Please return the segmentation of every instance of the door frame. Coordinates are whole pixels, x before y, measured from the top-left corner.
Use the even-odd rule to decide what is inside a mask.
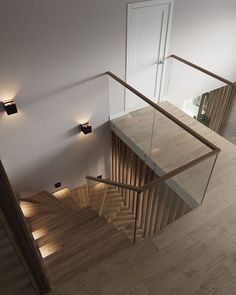
[[[174,5],[175,0],[147,0],[149,1],[132,2],[128,3],[127,6],[126,27],[126,46],[125,55],[126,53],[125,60],[125,80],[127,83],[128,73],[128,42],[130,34],[131,24],[130,22],[131,18],[131,13],[132,9],[136,8],[153,6],[154,5],[164,5],[168,4],[169,6],[169,10],[167,26],[166,37],[166,41],[164,47],[164,57],[163,66],[161,71],[161,75],[160,80],[161,78],[159,93],[158,98],[158,102],[159,102],[163,87],[163,76],[164,78],[167,72],[167,65],[166,60],[168,56],[170,41],[171,29],[173,17]],[[124,104],[125,110],[126,113],[126,96],[125,98]],[[156,79],[155,83],[157,83],[157,76]]]

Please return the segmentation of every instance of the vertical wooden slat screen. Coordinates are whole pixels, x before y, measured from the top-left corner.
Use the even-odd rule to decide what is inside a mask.
[[[140,198],[138,211],[138,225],[143,231],[145,238],[159,232],[168,225],[191,210],[191,209],[168,185],[164,182],[163,182],[147,190],[140,194]],[[153,180],[159,176],[148,166],[114,133],[112,135],[113,150],[112,154],[113,180],[119,182],[135,186],[141,186]],[[125,200],[123,204],[135,214],[135,212],[137,201],[137,195],[132,191],[119,189]]]
[[[236,88],[231,87],[233,86],[228,85],[214,90],[209,92],[208,103],[207,109],[205,115],[210,119],[209,126],[212,130],[222,135],[231,111],[233,106],[233,102],[236,94]]]
[[[45,270],[42,264],[39,251],[29,230],[24,218],[23,214],[12,189],[4,168],[0,160],[0,206],[9,227],[14,237],[15,242],[17,246],[21,252],[24,259],[29,269],[37,287],[40,294],[46,294],[50,289],[49,283],[45,273]]]

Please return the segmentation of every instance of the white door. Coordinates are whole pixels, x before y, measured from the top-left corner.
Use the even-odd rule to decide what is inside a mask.
[[[163,61],[165,57],[169,25],[172,6],[172,0],[155,0],[145,2],[130,4],[128,6],[128,17],[127,40],[127,60],[126,81],[135,88],[155,102],[157,102],[159,97],[163,71]],[[126,92],[126,111],[129,112],[131,110],[144,106],[143,102],[129,92]]]

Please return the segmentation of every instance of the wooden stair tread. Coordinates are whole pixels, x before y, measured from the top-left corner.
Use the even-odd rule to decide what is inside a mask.
[[[114,227],[111,225],[106,223],[98,229],[93,230],[95,231],[88,231],[82,236],[81,237],[80,232],[77,233],[72,240],[68,238],[61,249],[53,255],[46,257],[45,261],[46,265],[55,266],[60,262],[64,262],[64,258],[63,256],[69,254],[67,255],[74,258],[77,257],[84,256],[84,251],[86,251],[90,248],[95,246],[97,242],[103,242],[106,238],[114,233]],[[69,256],[68,259],[70,259]]]
[[[45,226],[50,223],[56,222],[56,220],[63,218],[64,214],[57,213],[55,214],[47,214],[40,216],[35,217],[37,218],[26,218],[27,221],[30,226],[30,228],[33,232],[40,229],[41,228]]]
[[[120,251],[132,245],[127,238],[123,233],[117,232],[112,235],[105,240],[101,240],[94,244],[90,247],[83,251],[83,255],[80,253],[78,253],[72,257],[71,256],[59,267],[55,265],[54,268],[49,268],[55,271],[55,281],[59,281],[66,276],[70,279],[73,275],[73,270],[71,270],[71,263],[78,263],[78,267],[76,269],[76,275],[81,272],[93,266],[104,259],[107,259],[110,255]]]
[[[120,210],[117,215],[117,217],[127,216],[128,215],[132,215],[132,213],[131,212],[127,210],[128,211],[121,210],[123,211]]]
[[[85,202],[81,201],[74,193],[67,190],[63,190],[65,191],[56,193],[51,197],[56,199],[57,201],[52,200],[44,194],[40,194],[40,197],[34,196],[32,200],[24,200],[22,204],[28,209],[32,209],[32,213],[27,219],[36,242],[42,254],[44,263],[51,280],[54,284],[63,282],[70,279],[72,275],[76,275],[82,271],[91,267],[110,256],[132,245],[127,236],[122,232],[118,231],[114,225],[107,222],[104,217],[98,215],[98,213],[87,207],[84,208]],[[123,198],[115,191],[109,196],[110,201],[106,209],[115,215],[118,207],[122,206]],[[59,202],[63,206],[57,206]],[[90,197],[86,197],[87,202]]]
[[[71,221],[70,223],[65,220],[65,226],[54,229],[51,232],[50,229],[49,229],[46,235],[36,240],[37,243],[39,247],[43,247],[44,246],[52,239],[57,241],[57,245],[64,245],[65,243],[64,241],[68,242],[68,239],[72,239],[72,241],[78,232],[82,235],[84,228],[86,232],[87,231],[91,229],[98,228],[99,226],[104,225],[105,221],[101,219],[97,220],[97,216],[92,215],[83,222],[82,223],[79,217],[78,218]]]
[[[50,194],[46,192],[42,192],[35,195],[30,198],[26,199],[20,201],[20,205],[23,213],[32,231],[35,231],[47,224],[52,222],[60,218],[65,215],[70,213],[69,209],[59,203],[57,199]]]
[[[49,204],[42,204],[33,203],[29,201],[22,201],[21,200],[20,205],[25,216],[26,217],[34,217],[38,215],[42,215],[43,214],[48,213],[69,212],[64,210],[57,206],[53,206]]]
[[[61,202],[57,201],[59,200],[53,196],[53,195],[46,191],[44,191],[39,193],[38,193],[28,198],[22,199],[21,200],[23,201],[30,202],[42,205],[48,205],[52,206],[53,205],[65,210],[68,209],[62,205]]]
[[[55,219],[50,224],[50,230],[56,229],[56,228],[61,226],[64,225],[64,218],[68,219],[67,220],[67,222],[71,222],[74,218],[77,218],[78,214],[82,214],[88,214],[85,212],[91,211],[90,209],[86,208],[83,209],[73,210],[73,211],[68,212],[68,214],[64,214],[63,217]],[[48,223],[45,225],[34,231],[36,231],[47,232],[48,228]],[[79,210],[79,213],[78,212],[78,210]],[[29,221],[30,223],[30,220]]]
[[[134,224],[135,222],[134,218],[130,219],[126,219],[122,220],[124,219],[120,220],[119,219],[117,220],[113,220],[113,224],[117,227],[119,228],[120,227],[125,227],[131,224]]]
[[[53,196],[64,206],[69,209],[73,209],[72,210],[79,208],[78,204],[75,200],[74,195],[68,188],[65,188],[57,192],[53,193]]]

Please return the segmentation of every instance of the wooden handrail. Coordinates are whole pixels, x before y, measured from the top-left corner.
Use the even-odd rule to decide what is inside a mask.
[[[210,76],[233,87],[234,88],[236,88],[236,84],[231,81],[228,80],[214,73],[199,66],[180,57],[176,55],[171,55],[169,56],[189,66]]]
[[[217,150],[213,150],[208,153],[203,155],[198,158],[188,162],[180,167],[177,168],[158,178],[157,178],[142,186],[133,186],[114,181],[95,177],[91,176],[86,176],[86,179],[92,180],[98,182],[123,188],[138,192],[143,192],[148,189],[155,186],[156,185],[173,177],[193,167],[198,164],[199,164],[209,158],[213,157],[213,156],[218,154],[220,152]]]
[[[178,119],[161,107],[152,101],[147,97],[138,91],[133,87],[124,81],[114,74],[109,71],[105,73],[114,79],[126,88],[128,89],[143,100],[148,104],[168,118],[183,129],[203,143],[211,149],[220,152],[220,149],[212,143],[195,131]]]
[[[171,114],[156,104],[147,97],[133,87],[108,70],[105,74],[109,75],[111,77],[126,88],[128,89],[148,104],[165,116],[183,129],[197,139],[210,148],[211,150],[210,152],[181,166],[158,178],[142,186],[133,186],[122,183],[90,176],[86,176],[86,180],[87,179],[106,184],[116,186],[122,188],[127,189],[138,192],[143,192],[149,188],[155,186],[156,184],[166,180],[177,175],[194,166],[217,154],[221,151],[218,147],[206,139],[201,135],[192,129],[181,121],[176,118]],[[234,87],[236,87],[234,83],[223,78],[190,62],[179,57],[175,55],[170,56],[190,66],[223,82]]]
[[[140,190],[140,188],[135,186],[125,184],[118,182],[105,179],[101,178],[99,178],[91,176],[86,176],[86,180],[87,179],[98,182],[110,185],[116,186],[124,189],[128,189],[130,190],[139,192]]]

